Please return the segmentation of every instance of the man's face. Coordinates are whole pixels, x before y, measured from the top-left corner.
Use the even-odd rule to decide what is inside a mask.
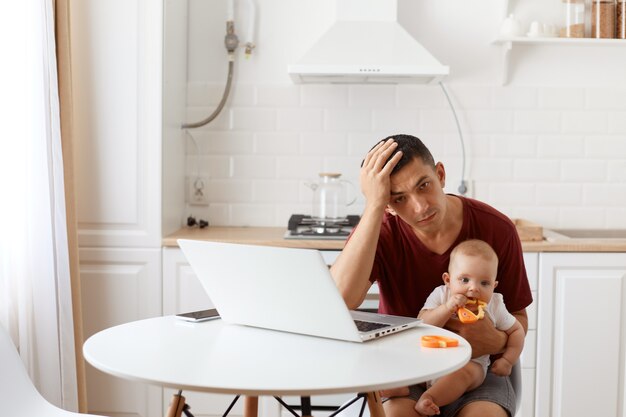
[[[391,187],[391,197],[387,209],[391,214],[396,215],[419,232],[429,233],[436,232],[442,225],[446,211],[446,198],[443,188],[445,184],[445,171],[442,164],[438,163],[435,168],[424,163],[421,158],[415,158],[390,177]]]

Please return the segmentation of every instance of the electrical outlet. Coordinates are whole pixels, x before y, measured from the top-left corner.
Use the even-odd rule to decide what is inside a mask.
[[[208,183],[206,178],[201,176],[197,176],[188,178],[187,197],[187,202],[191,205],[207,205],[209,204],[207,192]]]

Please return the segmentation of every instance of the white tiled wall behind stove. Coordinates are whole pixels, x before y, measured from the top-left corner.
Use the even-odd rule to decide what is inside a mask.
[[[283,226],[292,213],[310,214],[312,191],[304,185],[322,171],[337,171],[357,185],[359,164],[364,154],[378,139],[394,133],[410,133],[420,137],[446,166],[448,178],[446,190],[455,194],[459,181],[461,166],[461,148],[453,117],[439,86],[235,85],[230,103],[214,123],[191,133],[196,139],[200,151],[188,142],[188,175],[200,174],[209,178],[210,207],[192,207],[195,213],[208,216],[212,224]],[[526,218],[551,227],[626,227],[626,88],[485,87],[449,85],[465,137],[472,196],[490,203],[510,216]],[[188,86],[188,118],[192,120],[208,113],[221,93],[219,86],[191,82]],[[362,210],[363,199],[359,198],[352,211],[357,214]]]

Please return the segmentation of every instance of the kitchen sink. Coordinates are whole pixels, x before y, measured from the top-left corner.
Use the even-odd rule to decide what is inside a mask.
[[[546,240],[571,239],[626,239],[626,229],[552,229],[550,233],[545,233]]]

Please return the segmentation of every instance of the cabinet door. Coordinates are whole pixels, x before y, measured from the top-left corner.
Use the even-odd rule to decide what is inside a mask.
[[[73,97],[73,126],[75,143],[76,189],[80,247],[161,247],[161,120],[163,4],[158,1],[99,0],[71,2],[71,39]]]
[[[79,250],[84,337],[88,338],[97,332],[119,324],[161,315],[161,279],[160,275],[161,253],[159,249],[84,249]],[[87,365],[86,371],[88,403],[89,413],[126,417],[150,417],[162,415],[162,392],[160,388],[111,376]]]
[[[542,254],[540,258],[540,279],[539,322],[537,346],[536,415],[540,417],[556,416],[623,415],[624,385],[624,351],[623,338],[626,320],[623,306],[625,301],[626,253],[577,253],[573,254]]]

